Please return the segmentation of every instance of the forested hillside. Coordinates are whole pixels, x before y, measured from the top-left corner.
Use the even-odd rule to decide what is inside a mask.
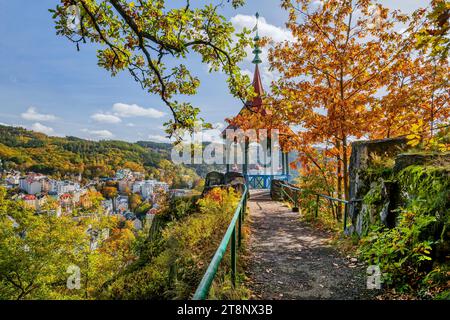
[[[168,160],[170,156],[170,144],[140,143],[130,143],[122,141],[91,141],[73,137],[51,137],[19,127],[0,126],[0,157],[4,169],[13,169],[25,171],[31,171],[59,177],[82,174],[83,178],[112,177],[119,168],[127,168],[137,171],[145,172],[149,177],[160,179],[172,184],[177,187],[181,187],[199,178],[193,170],[180,166],[176,166]]]
[[[167,143],[161,143],[150,141],[138,141],[137,144],[141,146],[149,149],[165,157],[170,158],[172,145]],[[209,165],[204,163],[202,164],[186,164],[186,167],[190,168],[196,171],[197,174],[202,177],[205,178],[207,174],[212,171],[216,171],[223,172],[225,169],[225,164],[211,164]],[[205,143],[201,146],[204,148],[210,143]]]

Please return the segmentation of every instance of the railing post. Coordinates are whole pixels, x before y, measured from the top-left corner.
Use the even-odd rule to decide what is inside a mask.
[[[299,197],[297,192],[295,190],[294,192],[295,196],[294,197],[294,207],[292,208],[292,212],[299,212],[298,201],[298,197]]]
[[[242,237],[242,225],[244,221],[244,215],[246,211],[246,205],[248,198],[248,187],[244,184],[244,194],[241,198],[239,203],[240,207],[235,210],[232,220],[229,225],[225,234],[210,263],[197,288],[193,297],[194,300],[205,300],[207,297],[211,286],[218,270],[220,264],[229,247],[230,247],[231,259],[231,279],[232,287],[235,287],[237,274],[237,251],[236,240],[238,230],[236,230],[236,225],[238,218],[241,228],[239,231]]]
[[[243,215],[242,219],[244,220],[245,216],[246,216],[247,202],[248,193],[245,193],[244,197],[243,206]]]
[[[318,193],[316,196],[316,203],[315,216],[316,220],[318,217],[319,205],[320,197]]]
[[[236,228],[234,228],[231,237],[231,249],[230,247],[231,255],[231,281],[233,288],[235,287],[236,283]]]

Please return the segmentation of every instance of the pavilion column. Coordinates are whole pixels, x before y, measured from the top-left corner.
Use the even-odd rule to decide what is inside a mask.
[[[289,176],[289,153],[285,153],[286,167],[286,175]]]
[[[247,177],[248,173],[248,163],[249,159],[248,158],[249,142],[247,138],[245,138],[244,147],[244,158],[243,169],[243,173],[244,177]]]
[[[277,150],[273,150],[272,147],[272,142],[270,138],[269,140],[269,144],[268,144],[270,160],[270,174],[273,178],[274,172],[274,152]]]
[[[265,163],[264,168],[264,175],[268,175],[268,164],[269,150],[268,141],[266,141],[266,150],[264,154],[265,157],[264,162]]]
[[[230,170],[230,166],[229,162],[231,149],[231,144],[225,138],[225,157],[226,173],[228,173],[232,170]]]

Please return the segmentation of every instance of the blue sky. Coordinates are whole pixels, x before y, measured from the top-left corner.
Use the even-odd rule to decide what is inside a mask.
[[[91,139],[117,139],[130,141],[145,140],[164,141],[163,123],[170,119],[166,108],[159,98],[143,92],[126,72],[113,78],[105,71],[97,66],[96,49],[90,45],[84,45],[78,53],[75,46],[66,39],[56,36],[49,8],[54,8],[59,1],[55,0],[0,0],[0,123],[21,126],[53,135],[70,135]],[[209,74],[206,67],[198,61],[191,61],[190,66],[194,73],[200,77],[202,83],[197,95],[187,99],[201,108],[203,118],[214,124],[224,123],[224,118],[235,115],[241,108],[240,101],[232,97],[228,92],[224,76],[218,73]],[[237,10],[227,7],[221,12],[238,28],[254,26],[254,14],[257,10],[262,18],[260,22],[260,33],[264,36],[271,36],[277,40],[283,40],[290,36],[284,27],[286,13],[279,6],[280,0],[247,0],[247,5]],[[407,12],[428,5],[428,0],[382,0],[384,5]],[[262,69],[263,81],[267,87],[274,75],[268,71],[267,64],[263,62]],[[242,68],[248,73],[254,71],[248,57],[242,64]]]

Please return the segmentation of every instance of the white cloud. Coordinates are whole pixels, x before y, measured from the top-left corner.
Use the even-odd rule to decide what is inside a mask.
[[[44,114],[38,113],[36,108],[34,107],[29,107],[27,111],[21,114],[21,117],[26,120],[33,121],[53,121],[57,120],[57,117],[53,115],[49,114]]]
[[[159,118],[164,117],[165,113],[155,109],[151,108],[147,108],[147,109],[135,104],[115,103],[113,106],[114,115],[120,117],[142,117],[155,118]]]
[[[129,127],[135,127],[135,124],[133,123],[127,123],[126,126]]]
[[[92,137],[100,139],[110,139],[114,137],[114,134],[107,130],[96,130],[82,129],[81,131],[88,134]]]
[[[269,47],[284,41],[294,42],[295,40],[289,29],[283,27],[279,27],[266,22],[264,17],[259,17],[258,30],[260,36],[270,38]],[[277,73],[269,70],[268,55],[268,48],[264,47],[260,56],[262,62],[259,66],[261,76],[265,90],[268,91],[270,87],[271,82],[278,77]],[[256,24],[256,17],[248,15],[239,14],[231,18],[231,21],[233,25],[238,32],[244,28],[253,29]],[[250,62],[253,60],[254,56],[250,47],[246,48],[247,53],[246,62]],[[249,75],[250,79],[253,80],[253,72],[248,69],[242,69],[243,74]]]
[[[264,17],[260,17],[258,23],[258,27],[259,35],[263,37],[269,37],[273,42],[293,41],[294,39],[291,33],[288,29],[280,27],[267,23]],[[230,19],[230,20],[238,33],[244,29],[242,28],[253,29],[256,24],[256,17],[254,16],[238,14]]]
[[[54,133],[54,129],[50,127],[43,125],[40,123],[34,123],[31,127],[32,130],[38,132],[43,133],[47,135],[55,134]]]
[[[218,123],[215,123],[212,125],[213,129],[221,130],[226,126],[222,123],[220,122],[216,122]]]
[[[160,135],[148,135],[148,139],[150,139],[150,140],[155,142],[170,143],[169,137],[168,139],[167,137]]]
[[[206,130],[202,131],[202,135],[201,135],[203,143],[204,142],[209,142],[222,143],[223,141],[221,133],[221,129],[218,128],[214,129]]]
[[[197,143],[206,142],[223,143],[222,134],[221,136],[223,126],[217,126],[218,122],[217,124],[213,126],[213,129],[200,130],[195,132],[196,133],[192,135],[188,132],[178,133],[181,138],[181,141],[183,141],[183,143]],[[171,140],[175,141],[175,137]]]
[[[96,113],[91,116],[91,120],[92,119],[97,122],[103,123],[116,124],[122,122],[121,118],[117,116],[110,114],[100,113]]]

